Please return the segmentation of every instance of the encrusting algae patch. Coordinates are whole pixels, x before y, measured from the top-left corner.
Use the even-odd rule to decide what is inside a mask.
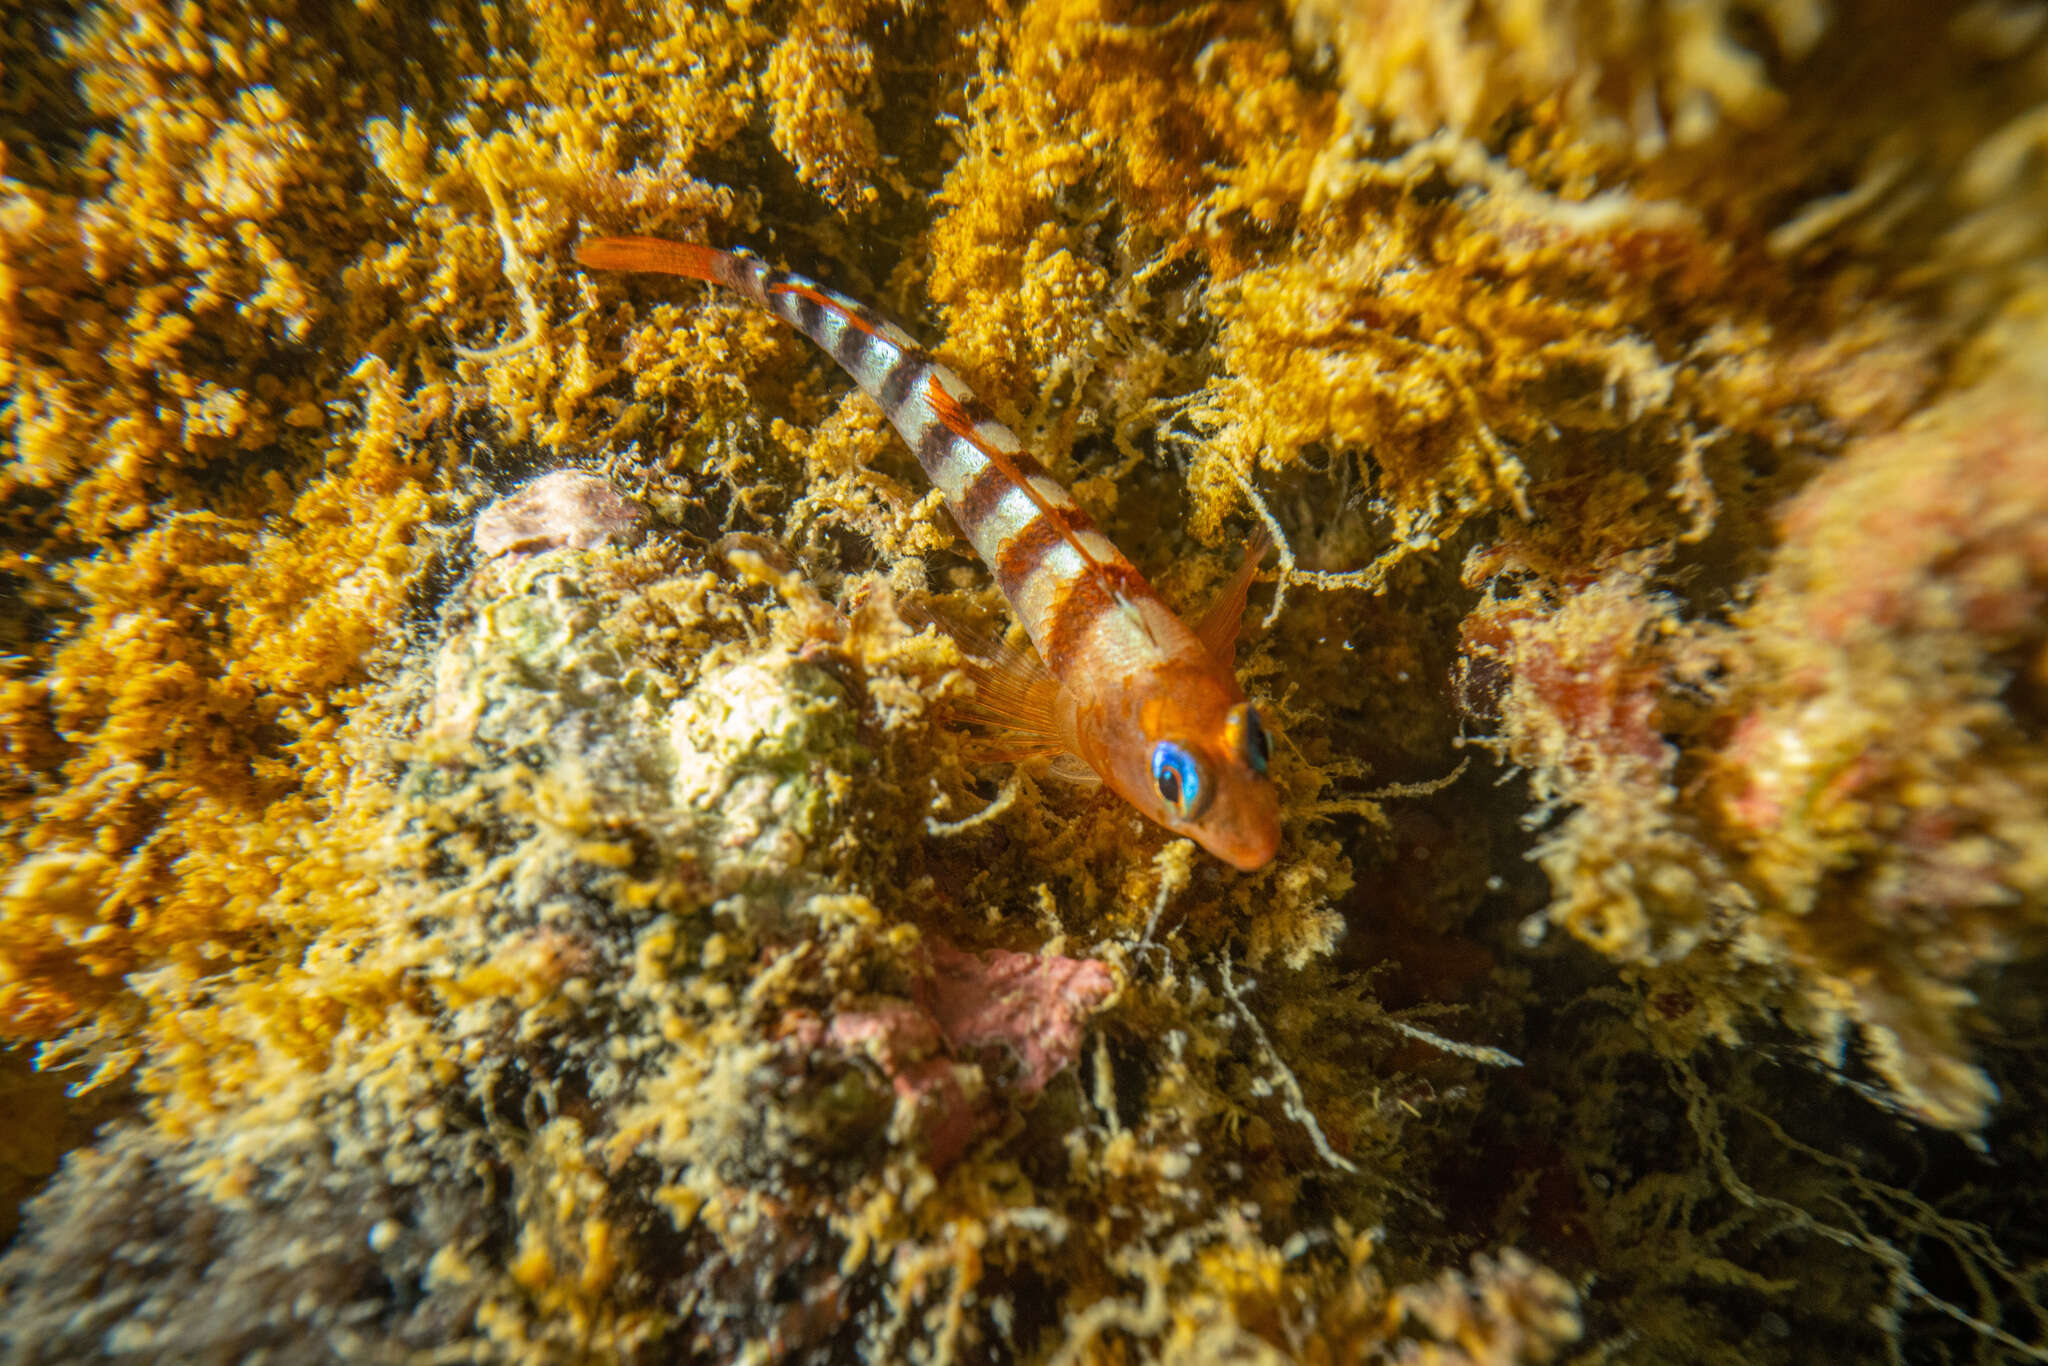
[[[16,1210],[0,1265],[0,1360],[1368,1362],[2042,1360],[2041,1025],[2047,859],[2047,8],[2037,4],[1098,4],[211,6],[196,2],[12,14],[0,28],[0,364],[6,437],[0,551],[0,1195]],[[1258,526],[1280,545],[1247,619],[1239,674],[1273,725],[1281,855],[1238,875],[1099,792],[970,760],[963,648],[1007,613],[882,414],[805,340],[741,301],[695,285],[579,271],[577,241],[622,232],[754,250],[869,302],[935,348],[1178,608],[1197,612]]]

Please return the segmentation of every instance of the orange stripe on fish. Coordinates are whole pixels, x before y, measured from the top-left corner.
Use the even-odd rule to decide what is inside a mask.
[[[1180,620],[1062,487],[949,369],[883,316],[802,275],[773,268],[754,256],[648,237],[601,237],[580,243],[576,258],[587,267],[673,274],[723,285],[748,297],[817,342],[877,401],[943,495],[957,523],[994,575],[1042,659],[981,666],[980,714],[1005,726],[1010,754],[1071,752],[1142,813],[1242,869],[1257,869],[1273,858],[1279,840],[1278,797],[1266,771],[1269,744],[1258,715],[1236,682],[1230,656],[1252,568],[1265,545],[1260,541],[1198,632]]]

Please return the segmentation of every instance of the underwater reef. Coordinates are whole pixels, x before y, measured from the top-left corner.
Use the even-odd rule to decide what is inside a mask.
[[[0,20],[0,1362],[1519,1363],[2048,1361],[2048,8],[2037,0],[1307,0],[1189,5],[1035,0],[26,4]],[[627,232],[751,250],[881,309],[946,360],[1176,606],[1196,615],[1261,531],[1276,543],[1247,612],[1238,672],[1272,726],[1281,854],[1242,874],[1054,770],[978,762],[967,655],[1009,612],[879,408],[801,335],[714,288],[577,268],[578,240]]]

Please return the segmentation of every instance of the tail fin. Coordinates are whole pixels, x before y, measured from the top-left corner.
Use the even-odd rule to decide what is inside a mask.
[[[732,254],[711,248],[646,236],[614,236],[586,239],[575,247],[575,257],[582,266],[595,269],[666,273],[731,286],[734,282]]]

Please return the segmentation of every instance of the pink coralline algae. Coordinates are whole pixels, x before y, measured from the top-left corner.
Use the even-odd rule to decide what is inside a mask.
[[[1034,1096],[1077,1055],[1084,1019],[1112,993],[1115,983],[1108,966],[1095,960],[999,951],[976,955],[936,944],[931,952],[935,975],[929,980],[930,1006],[947,1041],[958,1051],[1005,1047],[1013,1052],[1020,1070],[1012,1084],[1021,1095]]]
[[[887,1074],[897,1102],[897,1124],[920,1134],[933,1167],[950,1166],[999,1113],[998,1094],[1005,1090],[1024,1100],[1035,1096],[1078,1055],[1086,1019],[1115,989],[1114,975],[1101,961],[1001,951],[975,954],[934,942],[928,950],[932,973],[917,984],[915,1000],[884,999],[835,1013],[828,1025],[811,1016],[785,1021],[784,1036],[807,1048],[822,1045],[866,1058]],[[1014,1073],[998,1059],[1014,1059]],[[992,1078],[1006,1075],[1009,1081],[992,1085]]]

